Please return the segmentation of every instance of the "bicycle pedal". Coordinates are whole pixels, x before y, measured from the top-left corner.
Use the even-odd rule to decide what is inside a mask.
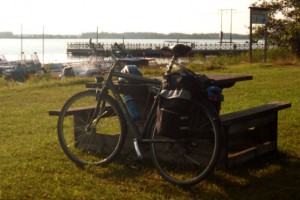
[[[128,164],[127,167],[131,169],[137,170],[141,170],[141,168],[142,168],[140,163],[130,163],[132,164]]]
[[[128,157],[126,162],[126,166],[131,169],[140,170],[142,166],[142,163],[140,159],[139,159],[135,156],[131,156],[129,157]]]

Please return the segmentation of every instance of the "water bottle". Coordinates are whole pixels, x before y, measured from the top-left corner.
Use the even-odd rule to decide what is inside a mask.
[[[123,100],[125,103],[127,107],[129,112],[132,119],[135,120],[140,118],[140,115],[138,111],[136,103],[135,103],[133,98],[129,95],[124,95]]]
[[[221,102],[224,101],[224,97],[222,93],[222,89],[219,87],[213,86],[209,86],[211,87],[207,88],[208,99],[211,101]]]

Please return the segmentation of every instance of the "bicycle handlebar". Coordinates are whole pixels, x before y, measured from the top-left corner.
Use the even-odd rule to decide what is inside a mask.
[[[191,47],[183,44],[176,44],[172,46],[171,47],[167,46],[162,47],[160,50],[173,54],[172,58],[170,62],[167,66],[167,70],[166,74],[171,73],[174,64],[175,64],[182,68],[184,68],[189,74],[194,75],[196,74],[190,70],[187,69],[183,66],[176,62],[178,58],[179,57],[184,56],[190,53],[192,49]],[[96,55],[97,49],[91,38],[90,37],[89,43],[91,48],[93,49],[94,55]],[[120,60],[111,52],[111,57],[113,60],[114,64],[113,66],[119,65],[118,64]],[[114,45],[114,46],[123,51],[124,51],[124,49],[120,47],[116,42]]]

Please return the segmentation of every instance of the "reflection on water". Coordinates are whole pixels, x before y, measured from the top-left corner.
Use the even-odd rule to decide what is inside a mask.
[[[35,52],[39,55],[40,61],[44,64],[50,63],[71,62],[83,61],[88,60],[88,57],[80,56],[73,56],[67,54],[67,44],[70,42],[89,42],[89,39],[45,39],[44,41],[41,39],[23,39],[21,44],[21,39],[0,39],[0,55],[4,55],[9,60],[18,60],[18,57],[23,51],[26,56],[33,54]],[[163,39],[125,39],[124,42],[127,43],[151,43],[153,44],[158,43],[160,44],[165,42],[167,40]],[[98,42],[101,43],[112,43],[116,42],[121,43],[124,41],[121,39],[99,39]],[[181,40],[184,42],[191,42],[210,43],[214,43],[219,41],[217,40],[201,40]],[[246,40],[236,40],[233,42],[241,42]]]

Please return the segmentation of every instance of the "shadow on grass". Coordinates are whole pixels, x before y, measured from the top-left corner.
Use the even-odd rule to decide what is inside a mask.
[[[300,196],[300,159],[281,152],[265,155],[228,169],[221,170],[216,170],[216,173],[211,177],[209,181],[223,188],[228,199],[239,199],[243,196],[243,199],[298,199]]]
[[[105,166],[100,167],[98,166],[90,166],[85,168],[86,171],[90,173],[95,175],[97,178],[106,179],[115,179],[120,181],[124,180],[125,181],[129,179],[133,179],[141,176],[141,173],[154,169],[151,165],[151,160],[146,159],[142,161],[137,161],[135,158],[134,153],[130,154],[124,154],[120,155],[111,163]]]
[[[227,169],[216,169],[214,173],[208,177],[208,179],[194,186],[185,188],[173,185],[162,179],[157,173],[152,164],[150,159],[146,159],[141,165],[141,169],[133,169],[128,167],[128,163],[127,156],[123,155],[118,157],[116,161],[106,167],[94,167],[88,168],[85,170],[96,178],[109,180],[110,182],[117,183],[124,182],[127,184],[133,184],[138,187],[145,188],[150,193],[159,193],[167,199],[175,197],[186,197],[182,199],[298,199],[300,192],[300,159],[280,152],[262,156],[231,168]]]

